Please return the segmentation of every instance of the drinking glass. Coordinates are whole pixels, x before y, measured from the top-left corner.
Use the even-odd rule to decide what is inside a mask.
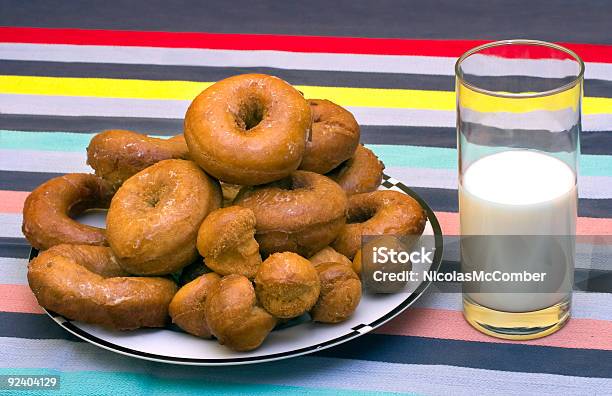
[[[461,266],[463,273],[499,275],[497,280],[485,281],[481,278],[463,285],[464,316],[471,325],[483,333],[506,339],[529,339],[541,337],[556,331],[569,320],[573,277],[577,207],[577,177],[584,63],[574,52],[555,44],[532,40],[507,40],[482,45],[467,52],[458,59],[455,68],[456,78]],[[540,274],[542,279],[534,281],[533,274]]]

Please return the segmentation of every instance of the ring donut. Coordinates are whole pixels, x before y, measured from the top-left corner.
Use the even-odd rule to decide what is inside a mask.
[[[89,209],[100,208],[107,208],[113,195],[113,190],[110,184],[104,180],[92,174],[67,174],[47,181],[35,189],[26,199],[24,205],[22,230],[26,238],[35,249],[43,250],[62,243],[96,245],[106,245],[107,241],[104,229],[99,228],[79,223],[72,218]]]
[[[244,74],[219,81],[208,88],[196,97],[187,111],[184,124],[185,136],[191,157],[208,173],[224,182],[243,185],[256,185],[275,181],[287,176],[299,167],[305,149],[306,139],[311,126],[311,115],[308,103],[299,92],[286,82],[276,77],[260,74]]]
[[[178,135],[168,139],[154,138],[128,130],[108,130],[95,135],[87,148],[87,164],[93,168],[96,174],[108,181],[116,188],[134,174],[162,160],[169,159],[188,159],[188,149],[183,135]]]
[[[299,169],[325,174],[353,156],[359,143],[360,135],[360,128],[353,115],[342,107],[328,100],[310,99],[309,103],[313,119],[311,140],[307,141],[303,159]]]
[[[384,165],[372,151],[360,144],[356,150],[352,158],[342,164],[326,175],[338,183],[343,189],[349,195],[375,191],[381,184],[383,175]]]
[[[413,235],[422,235],[426,221],[426,214],[418,202],[410,196],[396,191],[387,190],[354,195],[349,198],[347,223],[343,228],[335,241],[331,245],[335,250],[351,259],[353,259],[361,244],[361,235],[394,235],[398,236]]]
[[[332,242],[345,224],[347,203],[346,195],[340,187],[330,179],[320,174],[304,171],[294,171],[289,178],[263,186],[243,189],[235,200],[235,204],[252,210],[256,218],[256,232],[255,237],[260,246],[260,250],[264,256],[277,252],[295,252],[308,258]]]
[[[29,263],[28,270],[28,282],[40,305],[70,319],[103,326],[107,328],[121,330],[130,330],[142,327],[164,327],[168,318],[168,306],[176,291],[176,284],[169,279],[149,277],[130,277],[118,264],[110,248],[98,246],[80,245],[57,245],[39,254]]]
[[[124,182],[113,197],[107,216],[107,235],[109,243],[124,269],[132,274],[143,275],[158,275],[169,274],[180,269],[194,261],[197,256],[196,239],[199,226],[207,214],[221,205],[221,194],[219,184],[208,176],[194,162],[183,160],[172,159],[159,162],[141,171]]]

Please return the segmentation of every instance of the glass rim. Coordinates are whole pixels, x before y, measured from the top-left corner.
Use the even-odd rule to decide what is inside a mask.
[[[583,60],[573,51],[560,45],[544,41],[525,39],[510,39],[491,42],[474,47],[463,54],[458,58],[455,64],[455,76],[459,82],[474,91],[487,95],[504,98],[534,98],[554,95],[570,89],[576,86],[584,78],[585,65]],[[572,81],[554,89],[550,90],[532,93],[503,93],[491,91],[483,88],[478,87],[466,81],[463,77],[463,72],[460,73],[460,67],[463,61],[467,59],[468,57],[486,49],[505,45],[528,45],[548,47],[565,53],[571,56],[579,65],[579,71]]]

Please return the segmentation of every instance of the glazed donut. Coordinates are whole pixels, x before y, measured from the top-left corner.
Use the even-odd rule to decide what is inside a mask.
[[[350,260],[345,256],[339,253],[331,247],[328,246],[323,249],[316,253],[316,254],[309,258],[309,260],[315,267],[322,263],[333,262],[348,265],[349,267],[352,266],[351,260]]]
[[[249,351],[259,347],[276,324],[277,320],[265,310],[259,306],[253,285],[246,277],[234,274],[222,278],[210,292],[205,303],[205,313],[208,327],[214,336],[218,339],[219,343],[237,351]]]
[[[236,206],[214,210],[203,221],[199,229],[197,239],[197,249],[204,258],[207,266],[220,275],[238,274],[243,275],[250,279],[254,277],[262,261],[259,251],[259,246],[254,237],[255,231],[255,216],[252,210]]]
[[[92,174],[67,174],[47,181],[35,189],[26,199],[24,204],[22,230],[26,238],[34,248],[41,250],[63,243],[76,244],[107,245],[105,230],[79,223],[71,218],[89,209],[100,208],[107,208],[113,195],[113,190],[110,184],[104,180]]]
[[[382,180],[384,165],[372,151],[360,144],[356,150],[352,158],[342,164],[326,175],[339,184],[348,195],[356,194],[374,191],[380,186]]]
[[[332,262],[323,263],[316,267],[321,285],[320,295],[316,303],[310,312],[312,319],[317,322],[328,323],[339,323],[349,318],[356,309],[360,301],[362,292],[361,282],[351,267],[343,264]]]
[[[330,171],[353,156],[359,143],[360,135],[360,128],[353,115],[342,107],[328,100],[310,99],[309,103],[313,119],[311,139],[306,144],[306,150],[299,169],[324,174]]]
[[[116,188],[120,186],[127,179],[138,172],[162,160],[169,159],[188,159],[188,149],[183,135],[178,135],[168,139],[154,138],[128,130],[107,130],[95,135],[87,148],[87,164],[93,168],[96,174],[108,181]]]
[[[215,287],[221,278],[216,273],[208,273],[197,278],[180,288],[171,301],[169,307],[169,313],[173,322],[186,332],[201,338],[211,338],[212,335],[206,322],[205,311],[205,301],[212,288]]]
[[[205,174],[194,162],[184,160],[168,159],[157,163],[141,171],[124,182],[113,197],[107,216],[107,235],[109,243],[124,269],[132,274],[143,275],[158,275],[169,274],[180,269],[194,261],[197,256],[196,239],[199,226],[207,214],[220,206],[221,194],[218,183]]]
[[[164,327],[168,318],[168,306],[176,291],[176,284],[169,279],[149,277],[130,277],[118,264],[110,248],[98,246],[80,245],[57,245],[43,252],[31,261],[28,267],[28,282],[40,305],[67,318],[119,330],[130,330],[142,327]]]
[[[349,198],[348,215],[347,223],[331,246],[340,253],[351,259],[353,259],[361,244],[361,235],[394,235],[398,236],[413,235],[421,235],[424,229],[426,221],[426,213],[415,199],[405,194],[395,191],[387,190],[354,195]]]
[[[298,168],[304,152],[306,141],[311,125],[311,115],[308,103],[299,92],[286,82],[276,77],[260,74],[244,74],[222,80],[212,85],[196,97],[187,111],[184,124],[185,136],[191,157],[208,173],[224,182],[245,185],[256,185],[271,182],[285,177]]]
[[[275,252],[291,251],[309,257],[333,241],[346,222],[347,196],[337,184],[325,176],[305,171],[294,171],[289,178],[264,186],[242,189],[235,201],[235,204],[253,210],[257,222],[255,238],[260,245],[260,249],[265,256]]]
[[[284,253],[276,253],[267,258],[262,264],[255,278],[255,289],[259,300],[264,308],[273,315],[279,318],[291,318],[299,316],[311,309],[318,299],[320,291],[320,281],[315,267],[306,259],[294,253],[286,252]]]

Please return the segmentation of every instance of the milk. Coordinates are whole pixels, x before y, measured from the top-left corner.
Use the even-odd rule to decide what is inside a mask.
[[[545,282],[505,285],[497,285],[493,288],[484,289],[488,293],[467,293],[468,297],[480,305],[496,310],[510,312],[527,312],[546,308],[568,298],[573,280],[574,242],[572,237],[546,238],[534,238],[529,235],[575,235],[577,210],[577,194],[575,174],[567,164],[551,156],[532,151],[517,150],[493,154],[482,158],[471,164],[463,174],[459,187],[460,227],[462,236],[471,235],[525,235],[517,238],[474,238],[470,245],[463,245],[467,239],[462,239],[462,267],[464,271],[498,271],[512,272],[523,270],[547,273],[548,277]]]

